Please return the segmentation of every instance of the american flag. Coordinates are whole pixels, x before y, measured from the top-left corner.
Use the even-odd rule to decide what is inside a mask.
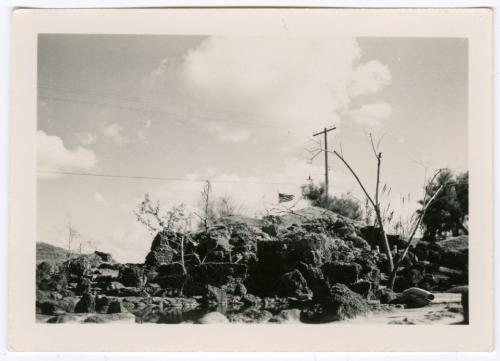
[[[292,201],[294,199],[294,195],[288,194],[278,193],[279,201],[279,203]]]

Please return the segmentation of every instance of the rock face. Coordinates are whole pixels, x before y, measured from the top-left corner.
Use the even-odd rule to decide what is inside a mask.
[[[227,304],[228,302],[226,291],[220,288],[210,285],[208,285],[204,297],[204,301],[209,304]]]
[[[357,282],[359,279],[362,269],[361,265],[356,263],[334,262],[330,262],[323,265],[322,267],[323,273],[328,281],[332,284],[336,283],[349,284]]]
[[[156,235],[152,243],[150,251],[147,255],[144,263],[148,266],[158,266],[164,264],[169,264],[173,261],[176,248],[180,247],[181,242],[184,236],[182,234],[168,230],[164,230]]]
[[[74,312],[77,313],[92,313],[96,311],[96,302],[94,296],[88,293],[86,293],[81,297],[80,301],[76,304]]]
[[[395,285],[395,292],[379,289],[386,286],[388,276],[386,272],[387,258],[375,248],[381,248],[379,230],[319,208],[311,207],[281,216],[266,216],[262,220],[233,216],[220,218],[220,224],[199,231],[182,233],[165,230],[155,236],[144,264],[122,264],[115,262],[110,254],[97,251],[89,255],[66,254],[60,262],[38,262],[36,272],[37,299],[36,310],[39,318],[53,322],[107,322],[121,319],[120,315],[130,312],[141,322],[167,323],[196,322],[202,323],[223,322],[257,323],[328,322],[341,320],[363,314],[368,308],[366,300],[380,299],[380,303],[403,304],[407,307],[421,307],[432,301],[432,295],[424,290],[444,290],[456,285],[468,284],[468,237],[458,237],[435,243],[420,242],[409,253],[398,274]],[[388,236],[391,245],[400,247],[402,240],[395,236]],[[200,313],[217,309],[223,313],[211,313],[200,319]],[[467,318],[468,297],[463,296],[464,313]],[[63,315],[72,313],[75,318]]]
[[[291,272],[286,273],[282,275],[276,286],[276,291],[278,296],[283,297],[293,297],[301,299],[308,299],[312,298],[312,292],[309,288],[305,279],[301,272],[296,269]]]
[[[119,282],[128,287],[143,287],[145,283],[144,271],[141,267],[137,265],[133,265],[129,264],[130,265],[126,265],[120,269],[118,279]]]
[[[198,243],[197,252],[201,259],[204,259],[209,262],[230,262],[231,245],[230,242],[231,235],[228,229],[225,225],[219,225],[200,232],[193,237]]]
[[[342,284],[334,284],[329,291],[329,295],[322,300],[322,302],[304,310],[301,314],[301,321],[308,323],[320,323],[338,321],[353,318],[359,315],[364,315],[368,310],[368,305],[364,299],[358,294],[352,291],[346,286]]]

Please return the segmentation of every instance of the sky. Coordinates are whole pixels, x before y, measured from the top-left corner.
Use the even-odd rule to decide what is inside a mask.
[[[213,197],[230,196],[246,215],[262,215],[278,206],[277,192],[293,194],[300,200],[300,187],[310,177],[316,182],[324,181],[324,162],[322,153],[310,162],[310,152],[318,147],[312,133],[335,124],[336,129],[329,133],[328,148],[340,150],[370,190],[374,189],[376,164],[368,137],[370,133],[379,141],[382,154],[382,183],[391,186],[391,194],[383,200],[405,218],[421,197],[424,177],[443,166],[460,172],[467,169],[467,41],[463,39],[411,38],[351,38],[338,35],[310,38],[268,37],[158,36],[48,34],[39,36],[38,54],[37,207],[37,239],[67,248],[67,223],[69,218],[81,235],[76,244],[82,243],[83,251],[100,250],[110,252],[121,262],[143,262],[153,238],[137,220],[133,212],[146,193],[160,201],[164,210],[184,202],[192,212],[197,210],[204,179],[212,181]],[[329,160],[330,194],[345,194],[363,201],[361,190],[341,162],[332,153]],[[400,199],[409,194],[411,203],[402,206]],[[306,206],[308,202],[298,201],[295,208]]]

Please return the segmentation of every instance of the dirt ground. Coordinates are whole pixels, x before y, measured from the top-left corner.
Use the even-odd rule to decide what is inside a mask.
[[[364,316],[340,322],[346,324],[407,324],[411,325],[416,324],[463,324],[463,311],[461,303],[461,294],[455,293],[434,293],[435,298],[430,305],[420,308],[407,309],[401,308],[394,308],[390,310],[385,309],[381,310],[375,310]]]

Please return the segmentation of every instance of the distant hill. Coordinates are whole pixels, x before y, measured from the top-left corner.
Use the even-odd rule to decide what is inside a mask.
[[[65,261],[68,257],[68,254],[74,254],[74,252],[69,252],[63,248],[52,245],[48,243],[42,242],[36,242],[36,258],[37,264],[41,262],[58,263]]]

